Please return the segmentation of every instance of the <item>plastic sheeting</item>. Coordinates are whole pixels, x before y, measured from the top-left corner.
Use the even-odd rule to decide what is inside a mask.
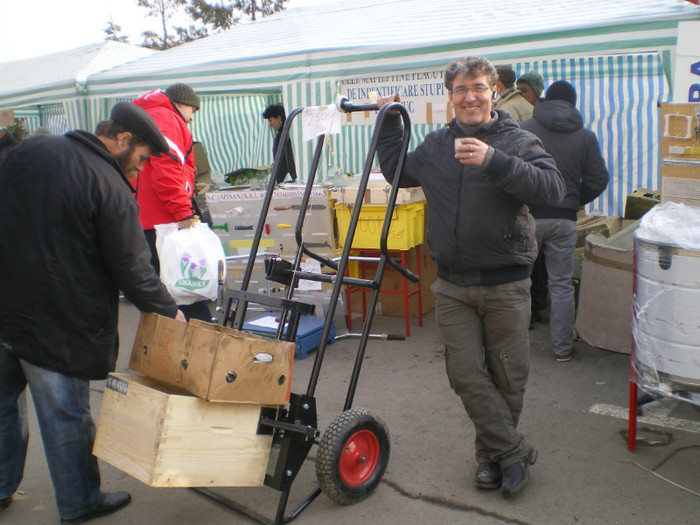
[[[632,361],[636,384],[644,391],[656,396],[672,397],[700,405],[700,209],[676,203],[666,203],[655,207],[644,216],[635,235],[636,264],[633,327],[634,343]]]

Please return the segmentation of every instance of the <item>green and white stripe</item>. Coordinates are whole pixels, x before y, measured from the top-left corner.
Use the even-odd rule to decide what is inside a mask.
[[[557,79],[568,79],[579,90],[579,105],[587,126],[597,133],[613,179],[608,191],[591,206],[611,215],[622,214],[626,194],[640,186],[659,188],[657,101],[668,100],[670,60],[675,51],[679,21],[698,20],[700,9],[686,2],[669,0],[641,3],[636,0],[512,0],[505,5],[501,0],[357,0],[289,10],[206,38],[86,76],[84,81],[32,87],[13,93],[0,92],[0,107],[19,107],[62,102],[69,128],[93,129],[98,121],[106,117],[112,104],[176,82],[187,82],[202,96],[203,104],[192,125],[193,134],[207,149],[212,168],[224,174],[239,168],[271,164],[272,133],[260,114],[268,103],[282,101],[288,113],[296,107],[333,104],[340,79],[370,75],[442,69],[453,58],[467,54],[488,56],[494,64],[511,63],[518,74],[532,69],[541,72],[547,84]],[[362,170],[372,130],[370,126],[344,126],[341,135],[331,137],[324,150],[320,177],[324,177],[328,166],[356,173]],[[292,127],[293,148],[302,180],[306,177],[313,154],[313,144],[303,142],[300,121]],[[414,124],[412,141],[414,146],[439,124]]]

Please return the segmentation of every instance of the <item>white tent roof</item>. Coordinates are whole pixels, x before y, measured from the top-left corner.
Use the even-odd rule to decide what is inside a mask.
[[[674,34],[677,21],[700,16],[700,9],[684,0],[656,0],[650,3],[634,0],[473,0],[344,0],[320,6],[292,9],[232,29],[96,75],[93,79],[102,86],[117,81],[137,82],[139,77],[152,86],[157,78],[167,83],[185,72],[189,76],[246,67],[253,76],[259,69],[285,68],[311,66],[315,59],[342,61],[342,57],[364,52],[372,59],[371,53],[406,52],[454,43],[462,53],[453,51],[452,56],[463,54],[470,48],[500,45],[509,40],[532,47],[535,40],[540,46],[559,45],[574,36],[591,35],[588,52],[603,41],[608,53],[617,39],[619,52],[639,43],[639,36],[635,34],[626,39],[624,34],[638,30],[640,24],[655,23],[658,34],[648,33],[648,39],[663,38],[663,29]]]
[[[58,99],[73,96],[77,93],[84,93],[86,78],[91,75],[124,63],[159,53],[150,49],[113,41],[107,41],[80,47],[71,50],[33,58],[1,63],[0,101],[6,107],[12,97],[22,96],[25,104],[31,99],[32,103],[54,102]]]

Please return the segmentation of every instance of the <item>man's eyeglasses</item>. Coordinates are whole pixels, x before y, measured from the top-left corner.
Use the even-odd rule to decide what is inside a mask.
[[[461,96],[465,95],[470,91],[476,95],[484,94],[491,89],[488,86],[479,85],[471,87],[459,86],[450,91],[455,95]]]

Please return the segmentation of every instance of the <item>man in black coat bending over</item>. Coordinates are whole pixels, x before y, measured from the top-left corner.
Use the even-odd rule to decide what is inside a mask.
[[[134,178],[151,155],[167,152],[170,148],[153,120],[143,109],[124,101],[114,106],[109,119],[98,124],[96,134],[73,130],[62,136],[35,136],[15,147],[0,164],[0,298],[0,511],[7,509],[23,477],[28,438],[26,387],[30,387],[62,523],[81,523],[113,512],[127,505],[132,497],[126,492],[102,493],[97,459],[91,454],[96,433],[89,406],[90,380],[103,380],[115,367],[118,350],[118,307],[119,289],[138,309],[186,321],[150,264],[150,252],[139,222],[138,208],[128,180]]]

